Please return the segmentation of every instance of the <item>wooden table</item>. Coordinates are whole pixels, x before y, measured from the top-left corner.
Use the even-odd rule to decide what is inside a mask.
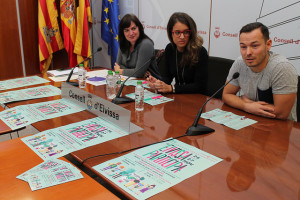
[[[90,200],[99,199],[118,199],[117,197],[98,183],[83,172],[82,173],[84,178],[70,182],[47,188],[35,191],[31,191],[29,184],[16,178],[19,175],[35,166],[43,162],[43,160],[38,156],[18,138],[0,143],[0,157],[1,161],[0,170],[0,200],[8,200],[29,199],[34,200],[47,199],[51,200],[56,199],[92,199]],[[67,161],[63,157],[62,160]]]
[[[150,199],[241,199],[264,199],[300,199],[300,123],[295,122],[270,119],[255,116],[229,107],[219,100],[213,98],[207,105],[203,112],[209,111],[218,108],[232,112],[238,115],[246,116],[259,122],[237,131],[211,121],[200,118],[199,123],[214,128],[215,132],[207,135],[183,137],[179,140],[224,159],[222,162],[154,196]],[[168,94],[167,96],[175,101],[155,106],[150,106],[146,104],[143,112],[134,112],[134,103],[125,104],[120,106],[132,111],[131,121],[145,129],[143,131],[74,152],[70,154],[79,161],[94,155],[125,150],[163,140],[167,138],[183,135],[187,129],[193,122],[198,110],[208,97],[198,94],[190,94],[178,95]],[[94,117],[95,116],[86,111],[39,122],[32,124],[41,131]],[[84,165],[93,171],[92,167],[117,156],[115,155],[88,160]],[[85,89],[105,99],[105,86],[96,87],[89,85]],[[134,198],[121,190],[115,185],[100,174],[94,171],[100,177],[106,181],[130,199]],[[8,106],[15,106],[19,104],[41,102],[41,99],[12,104]],[[134,87],[125,87],[123,94],[134,92]],[[46,100],[54,100],[50,98]]]
[[[296,122],[268,119],[252,115],[229,107],[219,100],[214,99],[208,103],[204,112],[219,108],[223,110],[230,111],[238,115],[245,116],[258,121],[258,123],[237,131],[219,124],[201,118],[199,123],[215,129],[215,132],[208,135],[183,137],[180,140],[223,159],[224,161],[150,198],[151,199],[244,199],[254,200],[262,199],[300,199],[300,124]],[[183,135],[187,129],[193,122],[198,110],[208,97],[198,94],[194,94],[176,95],[170,94],[166,97],[174,98],[174,102],[170,102],[155,106],[150,106],[146,104],[144,112],[134,112],[134,103],[127,104],[122,106],[132,111],[131,121],[145,129],[143,131],[74,152],[72,154],[79,162],[88,157],[101,154],[125,150],[163,140],[167,138]],[[99,176],[107,181],[130,199],[134,198],[123,191],[100,174],[92,169],[92,167],[120,155],[101,157],[90,159],[84,164]],[[98,87],[93,89],[94,93],[100,96],[104,97],[104,87]],[[123,93],[133,92],[133,87],[129,88]]]

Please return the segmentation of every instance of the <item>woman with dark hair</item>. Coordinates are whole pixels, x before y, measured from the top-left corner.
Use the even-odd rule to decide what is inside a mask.
[[[202,46],[203,40],[197,33],[197,29],[196,24],[192,18],[185,13],[177,12],[170,17],[167,27],[167,32],[170,43],[166,46],[165,51],[166,62],[165,69],[161,70],[162,81],[149,75],[148,80],[148,84],[151,88],[163,93],[205,93],[207,77],[207,65],[208,57],[207,50]],[[171,83],[175,77],[175,84]]]
[[[144,29],[141,23],[137,17],[132,14],[126,14],[121,20],[119,26],[119,44],[120,46],[117,58],[117,62],[115,64],[114,69],[122,74],[126,76],[130,76],[134,74],[135,77],[143,77],[148,70],[154,77],[159,77],[159,73],[155,59],[150,60],[154,55],[154,48],[153,41],[144,33]]]

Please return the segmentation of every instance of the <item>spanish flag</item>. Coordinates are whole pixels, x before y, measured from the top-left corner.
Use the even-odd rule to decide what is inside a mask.
[[[53,53],[64,48],[62,40],[60,33],[57,19],[58,15],[57,9],[55,5],[55,0],[38,0],[38,31],[39,47],[39,51],[40,71],[43,73],[47,71],[51,63],[52,57],[52,53]]]
[[[77,31],[75,45],[74,51],[77,55],[77,60],[79,64],[82,61],[87,57],[91,55],[91,50],[89,36],[89,22],[92,23],[92,18],[89,0],[79,0],[79,5],[77,9]],[[86,68],[88,61],[87,60],[84,64]]]
[[[60,2],[61,22],[62,32],[64,40],[64,45],[66,50],[68,54],[69,68],[73,68],[77,63],[77,56],[74,52],[74,49],[76,37],[76,18],[75,14],[76,9],[75,0],[61,0]]]

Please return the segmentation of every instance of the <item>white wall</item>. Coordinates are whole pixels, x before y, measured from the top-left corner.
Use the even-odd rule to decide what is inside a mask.
[[[119,0],[121,17],[128,13],[133,13],[137,15],[143,24],[145,29],[145,33],[154,41],[156,49],[162,49],[169,43],[166,31],[167,22],[172,13],[179,11],[188,13],[196,22],[199,34],[204,38],[204,45],[209,51],[209,55],[214,56],[235,59],[240,55],[239,48],[238,34],[241,27],[246,24],[251,22],[260,21],[270,28],[270,36],[273,41],[273,45],[271,50],[284,55],[292,62],[300,75],[300,1],[294,0],[232,0],[137,0]],[[100,44],[103,48],[101,55],[96,57],[95,61],[95,65],[102,66],[110,66],[110,58],[107,54],[107,46],[101,39],[101,11],[102,1],[96,0],[91,0],[93,15],[97,20],[93,28],[93,41],[94,51]]]

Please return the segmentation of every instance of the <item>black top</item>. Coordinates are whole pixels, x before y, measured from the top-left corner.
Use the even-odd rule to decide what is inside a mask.
[[[173,47],[170,42],[166,47],[165,52],[166,64],[163,70],[161,70],[162,74],[162,79],[166,84],[170,84],[175,76],[175,93],[200,93],[205,94],[207,78],[207,66],[208,56],[207,51],[204,47],[200,47],[198,52],[199,60],[195,65],[191,66],[180,66],[179,64],[182,57],[182,53],[178,52],[175,47]],[[177,64],[176,61],[176,53],[177,55]]]

